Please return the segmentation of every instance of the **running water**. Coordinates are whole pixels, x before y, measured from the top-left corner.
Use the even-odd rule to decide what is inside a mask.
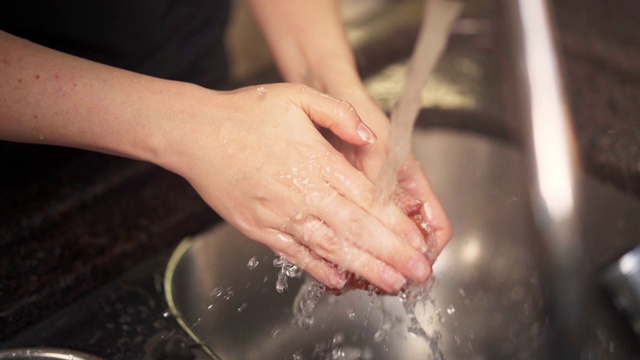
[[[381,201],[387,201],[396,188],[397,174],[404,160],[408,156],[411,146],[411,134],[421,106],[421,93],[423,88],[445,49],[449,35],[451,26],[458,16],[463,6],[462,1],[450,0],[427,0],[424,7],[423,20],[412,55],[408,62],[403,93],[394,105],[391,114],[391,125],[389,141],[389,153],[386,161],[377,180],[377,185]]]
[[[403,93],[392,109],[388,157],[377,180],[379,195],[379,201],[384,202],[393,197],[397,187],[397,175],[410,150],[413,127],[421,107],[421,92],[446,47],[451,27],[463,8],[462,0],[426,0],[424,8],[423,20],[413,53],[408,63]],[[401,292],[398,296],[402,304],[409,323],[407,331],[426,340],[435,359],[443,359],[444,357],[440,349],[441,334],[436,330],[428,335],[416,317],[415,308],[420,303],[435,302],[430,294],[435,281],[433,277],[425,284],[413,285]],[[302,287],[294,303],[294,322],[306,329],[313,325],[312,311],[325,292],[325,287],[316,282],[311,282]],[[415,219],[418,225],[424,228],[429,246],[432,248],[435,243],[435,235],[423,218]],[[431,249],[426,255],[433,261],[436,253]],[[386,332],[381,330],[375,334],[382,340]],[[371,296],[379,296],[376,293],[369,291]]]
[[[434,69],[446,47],[452,25],[459,15],[463,7],[462,1],[450,0],[427,0],[425,4],[422,23],[414,50],[408,63],[403,93],[394,105],[391,114],[391,124],[388,157],[377,180],[377,185],[380,197],[378,201],[385,201],[392,196],[397,186],[397,175],[402,164],[408,155],[411,147],[411,140],[413,128],[421,107],[421,93],[431,73]],[[408,331],[425,339],[429,344],[434,359],[444,359],[443,355],[439,345],[441,335],[437,329],[432,334],[428,335],[418,321],[415,312],[417,303],[434,302],[431,292],[435,280],[433,276],[426,284],[412,285],[407,289],[401,292],[399,296],[409,321]],[[429,245],[428,256],[434,261],[435,255],[433,248],[435,242],[435,235],[424,221],[428,235],[427,244]]]

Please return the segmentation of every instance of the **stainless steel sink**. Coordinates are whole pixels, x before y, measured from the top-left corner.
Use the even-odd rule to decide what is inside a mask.
[[[547,321],[542,293],[545,285],[528,197],[523,156],[518,149],[500,140],[469,132],[427,129],[418,125],[413,138],[414,151],[423,164],[454,226],[455,235],[435,264],[436,283],[432,289],[433,301],[417,307],[418,319],[437,346],[435,353],[428,342],[407,332],[407,318],[398,298],[394,296],[372,296],[361,290],[349,292],[339,297],[325,295],[313,313],[315,323],[307,331],[292,323],[292,304],[304,279],[290,280],[288,292],[280,295],[275,289],[277,268],[272,265],[273,254],[269,249],[244,237],[228,225],[224,224],[184,241],[176,250],[167,269],[166,294],[173,311],[190,333],[208,349],[213,357],[224,359],[421,359],[442,354],[447,359],[543,359]],[[584,183],[583,210],[584,240],[591,257],[587,260],[591,279],[597,285],[602,267],[612,262],[635,243],[640,232],[640,202],[593,178],[585,178]],[[593,304],[588,313],[591,326],[587,330],[591,355],[602,358],[627,359],[636,351],[628,326],[603,297],[598,285],[588,293]],[[253,257],[260,263],[253,270],[247,265]]]

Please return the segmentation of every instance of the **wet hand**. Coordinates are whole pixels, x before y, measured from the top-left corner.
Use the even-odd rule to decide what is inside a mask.
[[[293,84],[277,84],[245,88],[227,93],[209,92],[198,99],[189,99],[193,103],[186,114],[179,114],[184,121],[171,130],[164,165],[187,179],[210,206],[229,222],[250,238],[263,243],[309,272],[320,281],[333,288],[341,288],[346,281],[345,272],[355,273],[388,292],[398,291],[407,281],[424,282],[431,273],[430,264],[422,254],[425,249],[420,232],[409,218],[391,201],[381,203],[377,201],[375,185],[324,138],[317,128],[325,128],[344,142],[358,148],[366,148],[376,141],[375,135],[362,121],[351,105],[304,86]]]
[[[334,95],[348,101],[355,107],[363,121],[374,130],[380,139],[370,147],[362,147],[354,146],[330,134],[327,136],[337,149],[342,152],[349,161],[365,173],[369,180],[375,182],[386,157],[388,146],[388,137],[390,125],[388,118],[373,98],[368,95],[363,87],[340,87],[340,91]],[[452,227],[443,208],[435,194],[420,163],[413,154],[409,154],[397,175],[398,184],[403,194],[399,200],[401,202],[410,202],[416,199],[424,203],[422,215],[431,229],[435,231],[436,245],[435,253],[440,253],[452,235]]]

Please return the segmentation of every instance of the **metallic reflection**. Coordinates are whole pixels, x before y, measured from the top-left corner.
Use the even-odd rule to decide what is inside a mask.
[[[442,334],[441,349],[447,359],[483,359],[543,358],[548,317],[542,305],[541,272],[534,247],[534,225],[527,194],[527,186],[523,156],[514,148],[482,136],[448,131],[425,130],[419,127],[414,134],[414,152],[429,174],[431,182],[449,215],[456,233],[435,264],[436,285],[433,290],[434,302],[419,306],[420,323],[431,333],[436,329]],[[406,332],[406,318],[397,297],[384,297],[380,304],[371,305],[372,297],[358,290],[341,297],[325,296],[315,311],[315,326],[310,330],[303,330],[291,324],[292,303],[301,282],[291,281],[289,293],[281,295],[275,291],[276,268],[271,264],[272,252],[263,246],[247,239],[228,225],[222,225],[185,242],[177,249],[167,270],[167,296],[174,312],[181,318],[184,327],[221,359],[253,359],[292,358],[293,353],[300,352],[310,359],[315,347],[330,345],[335,336],[341,334],[347,341],[342,345],[372,353],[375,359],[404,359],[427,358],[431,353],[427,344]],[[587,222],[595,228],[585,234],[587,242],[600,246],[596,252],[600,257],[593,260],[593,270],[610,260],[609,250],[626,246],[615,239],[628,239],[640,232],[640,204],[609,187],[590,179],[585,185],[593,211],[587,214]],[[598,334],[593,355],[614,359],[629,359],[619,325],[610,321],[609,308],[600,308],[592,311],[593,326],[590,330]],[[390,319],[392,324],[384,340],[376,341],[376,333],[384,328]],[[254,270],[249,269],[246,264],[254,255],[261,262]],[[628,224],[623,228],[617,226],[620,220]],[[602,242],[605,233],[611,242]],[[225,299],[231,287],[233,295]],[[237,309],[247,304],[241,313]],[[218,297],[216,289],[224,293]]]

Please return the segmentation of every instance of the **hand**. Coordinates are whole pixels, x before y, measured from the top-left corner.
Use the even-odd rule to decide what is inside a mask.
[[[341,86],[339,92],[334,95],[351,103],[365,123],[378,135],[379,139],[373,146],[359,147],[345,142],[329,133],[328,137],[336,149],[343,153],[347,159],[359,169],[363,171],[369,180],[375,182],[378,178],[379,173],[386,156],[388,148],[388,137],[390,125],[388,118],[374,99],[369,96],[364,88],[360,86]],[[452,235],[452,228],[445,212],[434,192],[420,163],[413,154],[409,154],[397,175],[398,185],[405,194],[401,200],[408,201],[417,199],[425,203],[421,214],[435,232],[436,242],[436,254],[440,253]]]
[[[376,187],[319,133],[316,126],[328,129],[341,140],[357,149],[369,148],[375,138],[350,105],[302,85],[278,84],[246,88],[226,93],[207,91],[204,97],[193,102],[190,114],[183,114],[185,121],[167,132],[171,134],[162,163],[166,167],[184,176],[194,187],[208,204],[230,223],[250,238],[263,243],[309,272],[318,280],[333,288],[341,288],[345,282],[344,271],[355,273],[388,292],[398,291],[408,279],[414,282],[424,282],[430,274],[430,265],[422,254],[425,249],[420,231],[391,200],[381,204],[375,201]]]

